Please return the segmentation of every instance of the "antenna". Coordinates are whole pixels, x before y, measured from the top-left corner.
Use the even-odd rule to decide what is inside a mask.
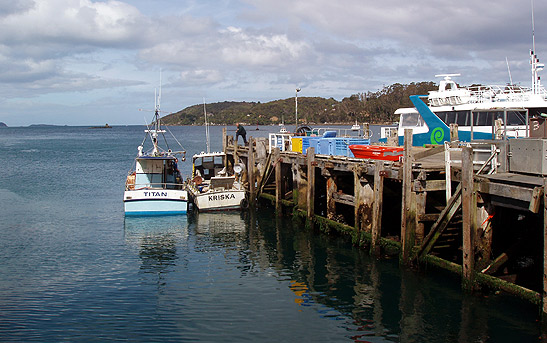
[[[512,77],[511,74],[509,64],[507,56],[506,58],[506,62],[509,76],[510,80],[510,85],[513,85]]]
[[[206,137],[207,153],[210,153],[210,140],[209,129],[207,119],[206,107],[205,102],[205,98],[203,98],[204,113],[204,117],[206,133]]]

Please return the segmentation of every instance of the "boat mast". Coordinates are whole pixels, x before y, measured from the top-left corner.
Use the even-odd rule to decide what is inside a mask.
[[[208,123],[207,118],[206,107],[205,103],[205,99],[203,99],[204,113],[204,118],[206,134],[206,139],[207,153],[210,153],[210,139]]]
[[[531,21],[532,19],[532,49],[530,53],[530,60],[532,72],[532,94],[541,94],[541,83],[539,75],[539,71],[541,71],[544,67],[544,63],[539,63],[539,59],[537,57],[535,43],[535,33],[534,10],[534,5],[533,0],[531,0],[532,14]]]
[[[159,156],[160,154],[158,146],[158,133],[164,133],[165,131],[161,129],[160,116],[161,86],[161,71],[160,73],[160,83],[159,94],[155,88],[155,98],[154,103],[155,101],[154,120],[154,128],[145,130],[145,132],[150,134],[153,146],[152,154],[155,156]]]

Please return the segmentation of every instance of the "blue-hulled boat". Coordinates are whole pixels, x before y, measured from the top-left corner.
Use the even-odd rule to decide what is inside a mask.
[[[186,214],[188,206],[188,196],[177,163],[185,160],[185,151],[174,151],[170,149],[164,150],[158,146],[158,135],[163,135],[166,131],[161,129],[159,103],[159,97],[156,102],[154,126],[145,130],[146,135],[144,141],[138,148],[138,154],[135,160],[135,169],[128,173],[124,195],[124,203],[125,215],[153,215]],[[147,138],[151,139],[152,147],[148,152],[143,151]]]

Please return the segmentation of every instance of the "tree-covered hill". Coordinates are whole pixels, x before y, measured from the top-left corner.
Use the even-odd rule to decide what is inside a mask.
[[[298,118],[299,124],[345,123],[364,122],[373,124],[391,122],[399,120],[394,115],[395,109],[403,107],[413,107],[408,96],[413,95],[426,95],[428,91],[436,89],[436,85],[432,82],[421,82],[404,85],[396,83],[377,92],[371,92],[355,94],[338,101],[332,98],[327,99],[319,97],[298,97]],[[239,122],[254,125],[267,125],[281,123],[294,124],[296,119],[295,110],[295,98],[288,98],[265,103],[255,102],[223,102],[206,104],[209,124],[218,125],[232,125]],[[165,125],[204,125],[204,111],[203,104],[188,107],[178,112],[165,116],[162,120]]]

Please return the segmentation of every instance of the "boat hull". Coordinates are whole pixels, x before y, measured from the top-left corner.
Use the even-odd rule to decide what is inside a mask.
[[[403,148],[397,147],[378,146],[370,145],[350,145],[349,147],[352,152],[356,158],[393,161],[399,161],[403,154]]]
[[[150,189],[144,190],[130,190],[124,192],[124,208],[126,217],[134,215],[140,216],[145,215],[162,215],[183,214],[187,213],[188,205],[188,192],[185,190],[168,190],[160,189],[158,190]]]
[[[202,193],[190,192],[191,199],[196,208],[201,212],[231,210],[240,210],[247,206],[244,190],[223,190],[221,191],[213,191]]]

